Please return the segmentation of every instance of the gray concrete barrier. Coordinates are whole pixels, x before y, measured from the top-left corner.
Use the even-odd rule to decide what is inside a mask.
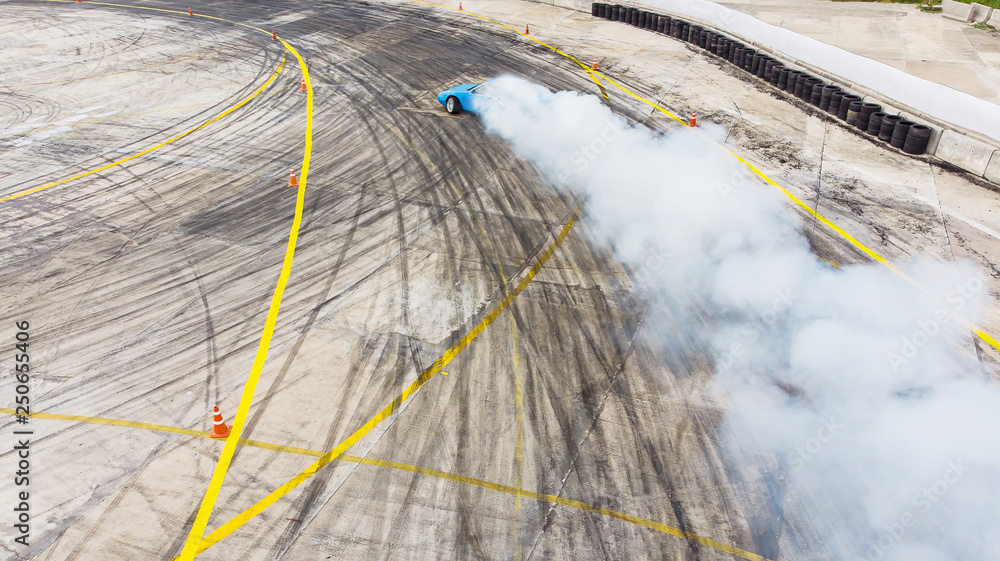
[[[939,158],[967,171],[979,176],[984,176],[996,148],[991,145],[960,134],[950,130],[944,130],[941,134],[934,154]]]
[[[982,4],[976,3],[968,4],[954,0],[942,0],[942,12],[944,16],[950,19],[967,23],[983,23],[990,19],[993,13],[993,9]]]
[[[942,0],[942,13],[944,17],[951,19],[968,23],[972,21],[972,8],[971,4],[967,4],[953,0]]]
[[[993,154],[985,172],[984,178],[991,182],[1000,184],[1000,150],[996,150]]]
[[[994,9],[978,3],[972,3],[972,21],[976,23],[983,23],[989,20],[992,16]]]
[[[1000,9],[994,9],[989,17],[985,23],[994,27],[995,28],[1000,29]]]

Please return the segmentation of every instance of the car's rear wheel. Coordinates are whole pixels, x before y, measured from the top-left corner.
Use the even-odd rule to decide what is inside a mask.
[[[462,108],[461,104],[457,98],[451,95],[446,101],[446,108],[449,113],[453,114],[457,114],[461,112]]]

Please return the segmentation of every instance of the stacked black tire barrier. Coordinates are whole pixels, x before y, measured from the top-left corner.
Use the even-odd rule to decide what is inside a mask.
[[[886,142],[890,141],[896,124],[904,119],[900,116],[894,115],[885,115],[882,119],[878,136],[879,140]]]
[[[780,77],[783,72],[785,72],[785,67],[780,63],[774,65],[771,69],[770,74],[771,72],[770,84],[775,87],[779,87]]]
[[[838,114],[841,103],[844,97],[847,95],[845,91],[841,90],[834,92],[831,96],[830,104],[828,108],[828,113],[836,117]]]
[[[925,154],[932,132],[931,128],[884,112],[882,106],[874,103],[865,103],[860,96],[851,94],[832,84],[827,84],[803,71],[786,67],[783,62],[723,34],[677,18],[618,4],[592,3],[592,13],[594,17],[620,22],[673,37],[696,46],[729,62],[736,67],[805,102],[859,130],[909,154]]]
[[[772,71],[775,65],[779,64],[778,61],[773,59],[774,58],[769,58],[765,64],[765,68],[761,77],[767,82],[770,82],[771,78]]]
[[[860,100],[854,100],[850,102],[848,107],[847,116],[845,120],[848,125],[858,127],[859,117],[863,102]]]
[[[817,80],[814,84],[811,92],[808,97],[808,102],[814,106],[819,107],[822,97],[823,91],[826,85],[821,81]]]
[[[879,134],[882,120],[887,115],[882,111],[878,111],[871,114],[869,120],[868,126],[866,131],[868,135],[876,136]]]
[[[818,79],[810,76],[805,79],[800,97],[800,98],[807,103],[811,102],[812,95],[816,85],[823,83]]]
[[[895,148],[902,149],[905,145],[905,141],[908,135],[910,128],[917,123],[907,120],[901,120],[896,123],[893,131],[891,139],[888,143]]]
[[[795,85],[792,91],[792,95],[796,97],[801,99],[805,85],[806,81],[811,78],[808,74],[800,73],[797,78]]]
[[[881,104],[867,103],[862,103],[861,108],[860,108],[856,125],[858,129],[865,133],[868,129],[870,116],[874,113],[882,110]]]
[[[801,72],[796,70],[790,70],[786,79],[784,91],[789,93],[793,93],[798,78],[801,74]]]
[[[787,86],[788,79],[790,75],[793,71],[786,68],[782,67],[780,71],[778,80],[775,86],[780,90],[786,90]]]
[[[925,125],[915,124],[909,127],[905,141],[902,150],[906,153],[913,155],[920,155],[925,153],[927,148],[931,133],[931,128]]]
[[[833,85],[825,85],[822,89],[820,102],[818,106],[820,110],[829,112],[829,107],[832,101],[832,97],[833,93],[840,91],[840,87]]]
[[[846,122],[848,120],[848,116],[850,104],[856,101],[860,103],[862,97],[852,94],[848,94],[843,97],[841,104],[838,111],[838,118],[841,120]]]

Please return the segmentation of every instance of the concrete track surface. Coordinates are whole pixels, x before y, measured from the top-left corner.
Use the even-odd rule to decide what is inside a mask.
[[[32,453],[31,547],[18,547],[4,518],[5,558],[51,560],[175,559],[183,548],[224,445],[205,438],[216,403],[231,423],[259,343],[295,213],[296,189],[287,187],[289,168],[301,170],[305,144],[307,98],[296,59],[267,33],[186,13],[187,5],[157,1],[140,4],[185,14],[84,2],[4,2],[0,21],[0,199],[102,167],[106,169],[0,203],[2,333],[12,340],[14,321],[30,320],[34,407]],[[642,329],[645,313],[629,275],[610,253],[590,245],[584,216],[511,306],[395,412],[329,465],[197,557],[216,560],[427,559],[775,559],[785,551],[821,551],[805,506],[785,495],[772,458],[748,458],[744,466],[722,462],[716,435],[723,409],[704,392],[712,372],[703,349],[663,357],[652,349],[674,348]],[[241,435],[255,442],[238,446],[207,525],[209,533],[249,508],[364,425],[489,313],[554,243],[581,203],[550,186],[469,116],[448,116],[434,98],[444,88],[512,72],[555,88],[599,93],[592,79],[572,62],[497,26],[420,2],[208,2],[194,11],[275,31],[307,61],[314,101],[312,151],[296,253],[265,364]],[[826,259],[854,263],[864,256],[833,235],[815,228],[812,241]],[[611,96],[614,110],[644,122],[649,108]],[[108,165],[194,129],[251,97],[222,118],[121,165]],[[3,404],[14,394],[10,360],[3,358]],[[5,506],[16,491],[5,470],[0,489]],[[13,473],[14,455],[5,452],[0,464]],[[7,415],[0,424],[5,435],[16,427]]]

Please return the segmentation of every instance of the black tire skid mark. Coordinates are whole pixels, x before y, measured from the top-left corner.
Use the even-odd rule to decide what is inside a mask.
[[[108,496],[117,492],[118,494],[112,501],[111,508],[107,509],[98,519],[94,525],[86,534],[87,538],[71,550],[67,557],[67,561],[78,558],[80,552],[97,530],[103,524],[113,508],[124,498],[126,491],[134,486],[139,473],[154,460],[156,459],[172,438],[165,435],[144,458],[141,464],[141,468],[127,477],[123,476],[102,485],[93,490],[91,500],[71,516],[66,518],[59,526],[45,533],[39,538],[33,539],[32,550],[36,553],[29,553],[28,558],[32,558],[46,550],[58,541],[65,533]],[[99,489],[107,488],[108,492],[95,501],[94,497],[100,496]],[[117,483],[125,478],[125,482]]]
[[[470,528],[466,527],[466,530],[465,535],[467,536],[472,535],[474,536],[473,532],[472,534]],[[401,130],[401,128],[398,123],[395,119],[393,119],[395,127],[398,129],[396,130]],[[368,124],[369,128],[371,131],[372,136],[375,137],[376,132],[372,129],[370,124]],[[373,93],[376,99],[380,99],[380,97],[376,94],[378,93]],[[357,75],[354,73],[352,73],[352,75]],[[354,104],[358,106],[358,103]],[[362,84],[365,85],[367,84]],[[391,114],[390,117],[392,116]]]
[[[70,281],[67,281],[67,285],[68,283],[69,282],[73,280],[74,279],[70,279]],[[102,262],[101,264],[97,264],[99,265],[103,264]]]
[[[261,398],[254,403],[255,412],[247,421],[244,428],[244,438],[250,438],[254,429],[265,411],[270,401],[279,389],[297,354],[315,322],[335,282],[346,259],[347,254],[353,243],[353,239],[358,227],[359,219],[365,212],[365,186],[362,185],[358,193],[358,202],[339,253],[336,259],[327,274],[327,281],[321,292],[316,304],[312,309],[294,344],[269,388]],[[240,443],[231,459],[234,464],[243,447]]]
[[[156,134],[178,129],[183,130],[190,127],[184,126],[193,121],[198,122],[208,115],[214,115],[215,106],[200,110],[180,121],[173,123],[169,128],[158,130],[151,134],[135,140],[117,149],[126,149],[137,145],[144,148],[146,141]],[[255,76],[233,94],[242,97],[257,88],[259,83],[273,72],[276,65],[271,64],[271,56],[273,49],[264,48],[264,57]],[[256,45],[252,43],[249,45],[244,42],[231,44],[230,48],[236,51],[230,58],[243,56],[252,57],[263,46],[259,40]],[[95,166],[87,166],[87,162],[78,162],[76,167],[84,169]],[[42,180],[43,176],[24,181],[30,183]],[[67,97],[72,97],[67,93]]]
[[[481,204],[480,206],[482,206]]]
[[[198,110],[193,114],[164,128],[147,134],[116,149],[129,151],[133,149],[137,152],[148,147],[155,138],[168,138],[190,128],[195,124],[202,122],[218,114],[218,106],[213,106]],[[74,215],[89,212],[85,201],[102,198],[103,192],[83,192],[78,195],[65,197],[61,202],[61,206],[73,209],[64,215],[63,219],[71,219]],[[30,195],[26,198],[18,199],[11,202],[13,207],[24,212],[20,219],[35,217],[47,204],[43,196]],[[262,64],[256,76],[235,94],[241,98],[258,87],[262,77],[273,73],[273,69]],[[99,166],[102,162],[86,161],[76,162],[59,174],[63,177],[70,176]],[[46,175],[23,181],[24,184],[44,183]],[[241,110],[228,117],[239,118],[248,107],[244,106]],[[111,175],[122,166],[117,166],[104,171]],[[95,157],[102,159],[112,151],[107,151]],[[32,228],[41,229],[49,224]],[[219,127],[215,127],[211,132],[216,132]],[[87,177],[77,181],[87,181]],[[97,178],[103,174],[95,174]],[[57,189],[64,188],[58,185]],[[165,149],[170,148],[169,144]]]
[[[248,421],[243,433],[243,438],[250,438],[255,427],[273,396],[283,390],[282,384],[298,351],[313,325],[333,284],[338,276],[342,266],[346,261],[347,252],[353,246],[353,237],[358,225],[360,217],[365,213],[364,197],[365,191],[363,186],[359,193],[358,205],[340,253],[328,275],[325,290],[310,313],[305,326],[301,331],[278,374],[263,398],[253,404],[254,413]],[[362,359],[356,364],[363,365],[373,356],[376,346],[368,344],[362,344]],[[261,476],[277,457],[276,453],[263,462],[256,470],[255,477]],[[231,499],[236,502],[242,497],[244,489],[238,489]],[[244,447],[240,444],[232,460],[234,466],[238,454]],[[198,509],[194,509],[191,516],[192,523]],[[352,366],[351,372],[358,371],[359,367]],[[328,434],[327,441],[335,435]],[[342,406],[339,411],[346,410]],[[335,428],[331,425],[330,432]],[[289,385],[294,384],[294,379]]]
[[[606,332],[605,335],[610,335],[610,339],[614,345],[613,348],[616,356],[612,359],[611,357],[603,357],[603,353],[586,327],[582,327],[582,333],[593,356],[597,357],[599,362],[603,365],[603,369],[608,377],[609,382],[602,398],[602,402],[616,386],[611,383],[612,379],[611,376],[619,371],[627,358],[627,354],[633,349],[633,340],[636,332],[632,330],[632,335],[628,334],[626,326],[618,322],[616,318],[608,307],[606,299],[601,291],[597,287],[588,291],[592,302],[594,311],[600,316],[605,317],[591,318],[595,321],[585,322],[576,305],[570,307],[578,325],[582,326],[593,325],[605,325],[609,324],[615,326],[618,331],[626,328],[626,332],[622,332],[623,337],[616,336],[615,333],[610,333]],[[591,425],[595,430],[591,432],[590,437],[601,438],[600,428],[597,422],[598,416],[603,407],[601,407],[596,410],[591,410],[585,414],[592,417]],[[592,249],[590,257],[595,264],[606,260],[606,256],[595,254]],[[600,534],[595,527],[591,533],[594,541],[603,545]],[[551,523],[551,507],[546,522],[542,525],[543,531],[549,527]],[[597,492],[597,496],[606,496],[611,491],[604,489]],[[572,452],[578,447],[571,441],[567,451]],[[520,322],[529,323],[523,319],[522,314],[518,311],[517,316]],[[579,264],[572,269],[582,271],[587,269]],[[592,481],[595,479],[585,478],[578,478],[582,481]],[[583,372],[587,365],[581,364],[579,367]],[[595,519],[589,516],[587,519],[588,524]],[[583,450],[576,450],[578,459]],[[544,473],[544,468],[540,466],[538,473]],[[535,392],[526,391],[526,395],[530,394],[534,396]],[[529,417],[535,417],[534,412],[529,412]],[[679,519],[683,521],[684,519],[683,515],[679,513]],[[554,270],[561,271],[561,267],[553,267]],[[587,441],[585,440],[581,442],[581,447]],[[596,446],[603,448],[599,442]],[[599,464],[595,467],[600,471]],[[642,447],[637,447],[637,450],[642,450]],[[533,365],[533,360],[528,362]],[[615,368],[614,364],[620,365]],[[555,332],[555,327],[553,327],[553,332]],[[584,402],[589,401],[584,398]],[[553,402],[552,406],[557,406]],[[579,466],[575,462],[574,466]],[[588,245],[586,249],[590,249]],[[569,474],[564,479],[568,478]]]
[[[397,334],[368,334],[362,344],[360,360],[352,363],[344,388],[360,387],[365,390],[372,389],[376,393],[370,400],[376,408],[395,391],[388,383],[369,388],[379,378],[374,375],[380,372],[384,373],[380,380],[397,379],[403,376],[400,372],[407,370],[409,361],[404,347],[407,343],[404,337]],[[319,511],[314,509],[316,501],[326,490],[328,478],[314,477],[307,488],[289,505],[289,510],[299,517],[286,526],[278,540],[272,543],[271,551],[275,555],[281,556],[299,536],[304,519]],[[357,409],[347,425],[343,422],[346,418],[343,412],[351,410],[350,402],[355,395],[345,390],[333,421],[329,424],[322,449],[330,450],[345,436],[343,432],[362,422],[358,415],[367,415]],[[376,299],[371,299],[365,323],[370,322],[376,310]],[[369,385],[363,386],[354,382],[361,382],[365,366],[370,366],[372,375],[365,380]],[[262,536],[255,541],[254,547],[261,547],[268,537]],[[358,464],[351,464],[351,474],[357,468]],[[376,362],[368,364],[373,357]]]
[[[402,207],[398,191],[395,187],[395,182],[390,178],[392,185],[394,204],[397,221],[397,242],[399,247],[398,256],[402,256],[408,246],[405,240],[405,231],[402,214]],[[325,485],[318,482],[312,482],[299,501],[305,505],[297,516],[296,520],[304,519],[318,496],[325,489]],[[385,152],[378,139],[378,134],[367,115],[363,111],[358,111],[359,117],[363,120],[366,127],[369,132],[368,136],[376,145],[385,169],[393,169]],[[297,537],[300,523],[295,522],[289,524],[278,545],[271,552],[278,559]],[[411,358],[417,371],[423,370],[418,359],[419,343],[414,345],[415,341],[411,338],[407,338],[406,346],[410,349]],[[394,381],[393,390],[398,390],[402,385],[405,373],[403,369],[398,369],[399,377]],[[405,279],[405,257],[400,257],[400,266],[403,284],[408,283]],[[408,319],[404,319],[404,327],[409,325]],[[330,441],[327,446],[331,446],[335,443]],[[337,425],[336,421],[331,430]]]
[[[93,366],[104,362],[123,350],[134,346],[155,334],[155,329],[148,329],[138,334],[122,346],[94,361],[83,370],[88,373]],[[229,276],[221,279],[207,289],[208,293],[228,283],[238,279],[237,274],[248,269],[269,251],[265,249],[241,266]],[[188,300],[172,312],[155,323],[159,324],[180,316],[200,298],[196,297]],[[46,397],[50,399],[66,393],[75,394],[78,388],[74,387],[54,388]],[[126,310],[119,316],[114,317],[109,321],[114,321],[118,319],[123,319],[133,312]],[[127,377],[129,373],[123,373],[117,380]],[[100,277],[95,277],[94,282],[98,281]],[[72,331],[65,336],[72,336]]]

